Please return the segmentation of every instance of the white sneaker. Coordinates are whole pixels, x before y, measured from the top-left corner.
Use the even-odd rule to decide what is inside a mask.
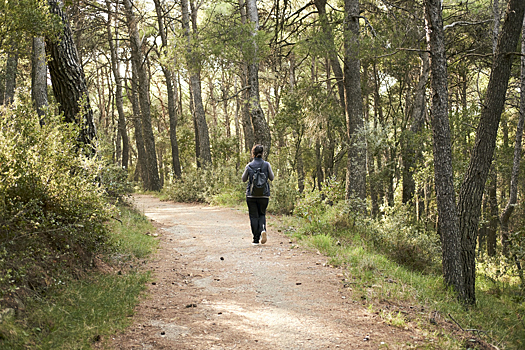
[[[267,235],[266,231],[262,231],[261,233],[261,237],[260,242],[261,244],[265,244],[267,241]]]

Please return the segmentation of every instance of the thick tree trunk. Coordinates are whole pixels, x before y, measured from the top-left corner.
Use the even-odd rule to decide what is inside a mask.
[[[159,191],[161,187],[158,168],[157,157],[155,146],[155,142],[151,120],[149,94],[149,80],[142,51],[142,45],[137,25],[137,21],[134,15],[131,0],[124,0],[127,23],[129,31],[131,51],[131,60],[137,75],[138,81],[138,89],[142,126],[146,156],[147,169],[149,181],[144,184],[146,190]]]
[[[344,42],[345,51],[344,64],[344,82],[346,95],[346,103],[345,108],[346,112],[348,143],[347,177],[346,182],[346,198],[358,198],[364,200],[366,197],[366,149],[363,131],[363,106],[360,76],[359,43],[359,0],[345,0],[345,13]]]
[[[508,250],[508,243],[509,221],[517,202],[520,163],[522,151],[522,140],[525,121],[525,18],[524,20],[522,29],[521,52],[522,53],[521,60],[520,93],[520,104],[519,117],[516,131],[513,163],[510,186],[510,192],[509,199],[505,208],[500,217],[501,227],[502,244],[505,254]]]
[[[59,16],[63,26],[63,30],[57,41],[50,38],[46,38],[46,51],[51,58],[48,64],[54,94],[55,98],[59,104],[59,108],[64,114],[65,121],[79,125],[81,132],[79,136],[79,141],[88,147],[87,153],[91,155],[95,153],[95,148],[93,142],[96,137],[96,130],[93,118],[93,112],[90,105],[89,97],[84,73],[72,35],[71,29],[65,15],[62,11],[57,0],[48,0],[48,2],[51,13]]]
[[[45,113],[45,109],[48,105],[47,84],[47,68],[45,48],[45,42],[43,37],[34,37],[32,45],[33,46],[32,55],[32,85],[31,90],[32,96],[38,115],[41,119],[41,124],[44,124],[43,118]]]
[[[181,168],[180,164],[178,142],[176,134],[178,119],[178,114],[176,102],[178,98],[178,90],[176,85],[174,85],[173,73],[171,69],[164,64],[162,64],[162,68],[165,78],[168,97],[168,110],[170,130],[170,140],[172,155],[172,167],[174,176],[177,178],[181,178]],[[162,49],[167,49],[168,45],[167,35],[165,28],[160,0],[154,0],[156,11],[159,30],[162,42]]]
[[[128,96],[131,101],[133,113],[132,120],[135,131],[135,142],[137,150],[137,164],[135,174],[140,174],[143,184],[149,183],[149,175],[147,171],[147,163],[146,159],[147,157],[144,143],[142,123],[141,118],[140,105],[138,99],[138,90],[136,73],[134,67],[132,67],[131,89],[128,89]]]
[[[111,68],[115,82],[115,102],[118,114],[118,134],[122,143],[121,165],[124,169],[128,167],[129,157],[129,139],[126,126],[126,119],[123,104],[123,91],[122,78],[120,72],[120,62],[118,56],[118,37],[114,40],[111,28],[111,23],[113,19],[111,5],[111,1],[106,0],[106,4],[108,11],[107,32],[110,51],[111,63]],[[117,143],[121,143],[120,142],[117,137]]]
[[[200,64],[193,53],[192,49],[193,41],[193,36],[196,35],[196,13],[190,13],[188,0],[182,0],[181,3],[183,31],[187,41],[187,52],[186,59],[193,99],[193,105],[195,116],[195,125],[197,134],[196,141],[198,144],[199,153],[198,151],[199,164],[206,168],[211,167],[212,163],[208,128],[206,118],[202,97],[200,69]],[[194,29],[193,35],[189,24],[192,24]]]
[[[257,8],[256,0],[246,0],[246,7],[247,17],[253,28],[252,35],[253,39],[252,43],[253,49],[250,62],[248,62],[248,76],[249,94],[248,107],[251,117],[254,133],[254,143],[263,145],[264,149],[264,158],[267,158],[270,152],[271,142],[271,137],[270,130],[261,107],[260,104],[259,81],[258,77],[259,69],[259,62],[258,47],[255,38],[259,29],[258,9]]]
[[[476,133],[476,139],[466,174],[461,187],[458,203],[462,249],[462,260],[466,291],[465,300],[469,303],[475,303],[475,259],[476,237],[481,209],[482,196],[489,171],[492,163],[499,124],[504,105],[512,63],[515,57],[512,53],[516,50],[522,26],[525,9],[525,0],[509,0],[505,18],[498,41],[485,99]]]
[[[461,245],[459,226],[459,220],[456,205],[452,163],[451,137],[448,114],[448,100],[447,67],[445,52],[444,34],[440,0],[425,0],[425,9],[427,40],[430,51],[431,83],[432,91],[432,103],[431,112],[433,139],[434,173],[438,214],[438,230],[441,236],[442,254],[442,265],[445,283],[455,288],[461,298],[464,298],[464,282],[460,251]]]

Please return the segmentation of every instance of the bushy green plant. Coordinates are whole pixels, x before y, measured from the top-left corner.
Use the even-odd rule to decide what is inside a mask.
[[[126,195],[130,194],[133,190],[133,185],[129,180],[128,171],[120,166],[116,164],[106,164],[100,171],[100,183],[104,188],[106,192],[110,197],[117,198],[121,198]]]
[[[105,248],[107,238],[104,222],[112,213],[104,197],[104,190],[99,181],[99,161],[82,156],[78,151],[77,127],[62,122],[59,117],[47,116],[46,125],[40,126],[37,117],[28,103],[21,103],[13,109],[4,111],[0,116],[0,270],[11,272],[0,277],[0,296],[13,292],[25,288],[40,289],[56,283],[56,277],[61,273],[90,264],[94,254]]]
[[[242,172],[236,168],[234,164],[226,164],[212,169],[193,168],[185,169],[182,178],[178,179],[174,179],[169,183],[165,185],[164,194],[168,199],[179,202],[202,202],[216,204],[232,204],[237,203],[243,200],[245,192],[244,191],[245,186],[241,180]]]
[[[291,214],[294,209],[299,194],[296,185],[296,180],[294,176],[281,174],[277,173],[274,180],[271,183],[271,198],[269,204],[268,211],[277,214]]]

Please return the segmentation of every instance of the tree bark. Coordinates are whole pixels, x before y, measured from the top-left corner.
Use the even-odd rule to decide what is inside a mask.
[[[132,104],[132,108],[133,112],[132,120],[135,131],[135,142],[137,150],[137,165],[135,175],[140,174],[143,184],[149,183],[149,175],[147,171],[147,164],[146,159],[147,157],[144,142],[143,131],[141,119],[140,105],[138,99],[138,92],[137,79],[136,74],[135,67],[132,66],[132,70],[131,89],[128,89],[127,93],[130,100]]]
[[[415,209],[415,204],[413,200],[415,192],[414,170],[421,156],[421,152],[416,140],[423,127],[426,107],[425,95],[426,87],[429,77],[430,64],[428,52],[423,52],[420,56],[422,64],[421,71],[418,84],[416,88],[411,115],[412,123],[409,131],[405,133],[404,137],[405,141],[405,146],[403,152],[403,188],[402,199],[403,203],[411,203]]]
[[[360,76],[359,43],[359,0],[344,0],[345,13],[344,42],[345,57],[344,58],[344,79],[346,102],[345,107],[347,124],[348,150],[346,187],[346,198],[358,198],[364,200],[366,197],[366,152],[365,141],[362,133],[364,124],[363,117],[363,106]]]
[[[466,174],[461,187],[458,204],[462,249],[463,274],[465,279],[465,302],[475,304],[475,259],[476,237],[481,209],[482,196],[489,171],[492,163],[499,123],[504,105],[514,55],[518,42],[522,26],[525,9],[525,0],[510,0],[508,4],[505,18],[498,41],[493,64],[486,92],[484,105],[481,111],[480,119],[476,133],[476,139]]]
[[[510,186],[510,192],[509,199],[505,208],[500,217],[501,227],[502,244],[505,254],[508,250],[508,243],[509,221],[517,202],[520,163],[522,151],[522,140],[525,121],[525,18],[522,27],[521,54],[522,52],[521,61],[520,92],[520,104],[519,117],[516,130],[513,163]]]
[[[328,17],[326,13],[326,6],[327,0],[314,0],[314,3],[317,9],[322,29],[324,33],[326,44],[328,47],[328,55],[331,67],[335,77],[339,95],[339,101],[342,107],[345,108],[345,91],[343,71],[340,64],[333,35],[328,21]]]
[[[5,92],[4,103],[7,105],[13,103],[14,99],[16,85],[16,81],[18,70],[18,66],[19,54],[16,48],[13,51],[9,52],[7,60],[6,68],[5,81]]]
[[[115,100],[118,116],[118,133],[122,142],[121,166],[124,168],[128,168],[129,156],[129,139],[126,126],[126,119],[123,104],[123,91],[122,78],[120,74],[120,62],[118,56],[118,37],[114,40],[111,28],[112,17],[111,0],[106,0],[106,4],[108,11],[107,31],[111,62],[111,68],[115,82]]]
[[[87,153],[91,155],[95,153],[94,141],[96,137],[96,131],[83,68],[79,59],[77,49],[72,36],[72,32],[66,17],[60,8],[59,1],[55,0],[47,0],[51,13],[57,15],[61,20],[63,26],[63,30],[57,41],[50,38],[46,38],[46,51],[51,58],[48,64],[54,95],[64,116],[66,122],[77,124],[81,130],[79,137],[79,141],[87,147]]]
[[[250,152],[255,143],[254,131],[248,105],[250,91],[246,88],[242,93],[242,100],[241,117],[242,125],[244,133],[244,148],[246,152]],[[243,88],[248,87],[248,66],[247,62],[241,62],[241,83]],[[245,0],[239,0],[239,4],[241,19],[241,23],[246,26],[248,19],[247,18]]]
[[[256,41],[256,37],[259,29],[258,11],[257,7],[256,0],[246,0],[246,9],[248,21],[252,26],[252,52],[250,56],[251,58],[247,65],[248,69],[248,76],[249,94],[248,107],[250,114],[254,132],[254,143],[263,145],[264,149],[264,158],[267,158],[270,152],[271,144],[271,136],[269,127],[265,118],[264,113],[260,105],[259,81],[258,77],[259,69],[259,62],[258,46]]]
[[[168,97],[168,110],[170,130],[170,140],[172,155],[172,167],[174,176],[177,178],[181,178],[181,168],[180,164],[178,142],[176,134],[178,119],[178,114],[176,101],[178,100],[178,91],[177,86],[174,85],[173,72],[166,64],[161,64],[165,78]],[[166,50],[168,46],[168,41],[162,12],[163,12],[160,0],[154,0],[159,28],[159,32],[162,42],[162,49]]]
[[[137,75],[138,81],[138,89],[142,126],[146,156],[146,162],[149,181],[143,184],[146,190],[157,191],[161,189],[155,145],[155,141],[152,126],[150,110],[149,91],[149,80],[145,65],[145,61],[142,52],[142,45],[137,25],[137,21],[133,13],[131,0],[124,0],[127,23],[129,31],[131,51],[131,60]]]
[[[195,116],[195,125],[197,129],[198,137],[196,141],[200,144],[198,146],[199,152],[198,157],[203,168],[211,167],[212,163],[208,128],[202,97],[200,69],[200,62],[196,61],[196,56],[193,52],[192,46],[196,27],[196,13],[192,13],[190,19],[190,12],[188,0],[182,0],[181,2],[183,31],[187,41],[187,52],[186,59],[190,82],[193,98],[193,104]],[[194,29],[193,36],[190,26],[191,21]]]
[[[441,237],[442,253],[442,265],[445,282],[448,286],[453,286],[460,297],[464,299],[464,282],[460,251],[461,245],[459,226],[459,220],[456,205],[452,163],[451,137],[448,114],[448,99],[447,66],[445,52],[444,34],[440,0],[425,0],[425,9],[427,40],[430,52],[431,81],[432,93],[432,105],[431,110],[433,141],[434,167],[434,174],[438,215],[438,231]]]
[[[37,113],[40,118],[40,123],[43,124],[44,122],[43,118],[45,113],[45,109],[48,105],[47,84],[47,68],[45,48],[45,42],[43,37],[34,37],[32,44],[33,48],[32,53],[32,85],[31,90],[33,99]]]

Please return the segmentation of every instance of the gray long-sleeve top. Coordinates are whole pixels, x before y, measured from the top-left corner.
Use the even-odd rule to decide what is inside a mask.
[[[245,182],[249,180],[253,175],[255,169],[260,168],[262,169],[267,168],[267,178],[272,182],[274,178],[274,174],[272,169],[270,163],[264,161],[262,158],[256,157],[246,167],[244,172],[242,176],[242,181]],[[247,187],[247,195],[249,198],[249,189],[250,185],[248,182]],[[270,193],[269,192],[269,185],[268,188],[268,193],[263,197],[269,197]],[[267,167],[262,165],[267,165]]]

